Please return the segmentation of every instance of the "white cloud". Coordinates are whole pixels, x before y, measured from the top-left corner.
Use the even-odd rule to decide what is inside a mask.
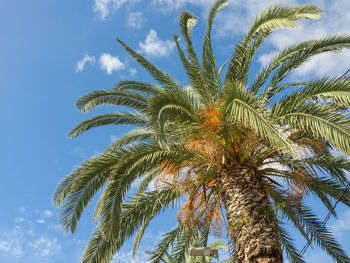
[[[137,74],[137,70],[134,68],[129,68],[130,77],[131,75],[132,77],[136,75]]]
[[[31,229],[27,231],[27,234],[31,236],[35,236],[35,234],[34,230]]]
[[[46,221],[42,219],[38,219],[36,222],[40,224],[45,224],[46,222]]]
[[[348,236],[350,235],[345,233],[348,232],[350,233],[350,210],[348,210],[342,214],[339,218],[339,219],[334,222],[330,227],[336,234],[336,235],[342,237],[344,234]]]
[[[129,2],[126,0],[95,0],[94,11],[100,14],[101,19],[106,19],[106,18],[109,14],[114,12],[118,10],[124,3]]]
[[[58,224],[52,224],[48,226],[49,229],[53,229],[53,230],[61,232],[62,231],[62,227]]]
[[[43,236],[41,236],[41,237],[33,242],[29,243],[28,246],[32,248],[34,257],[39,258],[46,261],[50,259],[52,256],[60,254],[61,249],[61,245],[58,242],[56,238],[51,239]]]
[[[28,219],[26,219],[22,217],[17,217],[13,220],[17,223],[24,222]]]
[[[139,43],[139,46],[142,52],[149,56],[161,57],[162,56],[168,56],[171,52],[173,49],[175,45],[172,41],[168,40],[163,41],[157,37],[157,33],[155,30],[151,29],[146,37],[145,41]]]
[[[154,0],[152,1],[147,1],[148,4],[151,5],[158,10],[164,11],[168,12],[178,10],[189,4],[193,5],[198,6],[206,7],[208,10],[214,1],[215,0]],[[126,4],[131,5],[141,1],[142,0],[95,0],[94,5],[94,11],[99,14],[99,15],[102,20],[106,19],[109,15],[113,14]]]
[[[214,2],[216,0],[153,0],[152,4],[156,6],[158,10],[159,9],[161,9],[163,11],[169,11],[167,12],[178,10],[190,4],[196,6],[204,7],[207,9],[209,9]]]
[[[266,63],[270,61],[277,53],[278,52],[269,52],[271,53],[266,53],[262,55],[258,58],[258,60],[263,66],[267,64]]]
[[[323,77],[332,75],[336,75],[338,76],[342,75],[349,69],[350,53],[349,51],[345,51],[337,54],[328,52],[318,55],[314,57],[310,60],[294,71],[294,74],[299,77],[303,77],[307,78],[311,75],[318,77]]]
[[[22,238],[22,236],[19,230],[21,228],[17,227],[14,230],[8,233],[5,233],[4,238],[3,236],[1,240],[0,238],[0,252],[1,252],[9,256],[20,258],[23,256],[23,251],[21,242]]]
[[[125,67],[124,63],[120,61],[118,57],[114,57],[110,54],[103,53],[105,54],[102,54],[99,60],[101,67],[101,68],[109,74],[112,74],[113,71],[117,71],[125,68]]]
[[[15,218],[14,217],[14,222],[17,223],[26,223],[30,225],[33,225],[33,222],[30,220],[26,218],[20,216]]]
[[[134,13],[129,13],[128,20],[127,22],[129,26],[133,28],[140,29],[146,20],[146,18],[144,18],[141,12],[132,12]]]
[[[41,215],[42,217],[49,218],[53,216],[53,214],[51,210],[47,209],[43,211]]]
[[[86,54],[83,59],[79,60],[77,63],[75,68],[76,72],[80,72],[83,71],[86,64],[87,63],[94,64],[96,60],[94,56],[90,56],[87,54]]]

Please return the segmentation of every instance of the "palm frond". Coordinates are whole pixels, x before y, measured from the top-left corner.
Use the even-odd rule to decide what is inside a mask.
[[[337,183],[339,183],[344,186],[347,182],[346,174],[345,171],[350,171],[350,162],[346,157],[342,156],[338,156],[333,153],[328,153],[321,156],[315,156],[299,159],[293,160],[279,159],[279,162],[290,166],[292,170],[296,168],[298,169],[296,165],[308,166],[310,169],[315,168],[322,174],[325,175],[330,176],[335,179]]]
[[[180,193],[171,188],[163,188],[155,191],[140,193],[136,194],[131,200],[123,204],[122,208],[121,219],[121,226],[120,231],[117,236],[119,240],[123,243],[127,238],[131,237],[140,226],[160,213],[164,211],[169,207],[174,207],[176,200],[180,197]]]
[[[180,39],[178,35],[174,34],[173,36],[177,49],[178,53],[183,65],[187,75],[190,85],[191,89],[195,92],[191,95],[195,94],[197,98],[203,98],[201,99],[207,98],[208,93],[203,85],[204,81],[201,70],[197,65],[188,59],[181,48],[179,43]]]
[[[147,97],[139,93],[127,91],[128,90],[119,90],[118,88],[114,88],[109,90],[96,90],[85,95],[79,99],[76,103],[76,107],[80,110],[85,113],[92,109],[102,105],[109,104],[117,106],[125,106],[137,110],[145,110],[147,107]]]
[[[105,114],[94,117],[82,122],[70,131],[69,136],[73,138],[93,128],[99,127],[112,124],[115,125],[132,125],[143,126],[147,124],[147,116],[140,113],[122,112],[113,113]]]
[[[61,202],[62,209],[60,215],[63,231],[67,232],[68,230],[73,234],[75,231],[81,215],[88,204],[97,192],[101,189],[113,172],[113,170],[118,161],[118,156],[111,154],[104,154],[87,161],[75,170],[76,176],[73,176],[75,179],[66,191],[60,192],[58,201]]]
[[[82,263],[109,263],[112,259],[116,251],[116,240],[106,240],[99,229],[97,229],[91,236],[86,247],[81,260]]]
[[[126,134],[120,138],[119,138],[108,147],[107,152],[109,152],[117,150],[118,148],[127,146],[134,143],[143,142],[148,142],[156,135],[154,131],[152,129],[148,128],[137,128],[139,129],[134,129]]]
[[[243,41],[236,45],[226,76],[226,80],[235,80],[243,82],[241,83],[246,83],[251,62],[257,50],[269,34],[279,28],[295,28],[299,25],[297,21],[303,18],[314,19],[318,19],[322,11],[320,8],[312,5],[306,5],[294,7],[289,7],[282,4],[278,4],[269,8],[256,17]]]
[[[284,227],[282,223],[283,222],[279,222],[278,227],[278,231],[280,240],[283,248],[286,253],[287,257],[291,262],[292,263],[305,263],[302,256],[300,255],[299,255],[298,251],[294,245],[294,240],[290,237],[288,232]]]
[[[254,104],[252,104],[247,100],[242,97],[241,98],[237,97],[229,101],[225,107],[225,112],[226,116],[225,119],[233,121],[237,123],[243,123],[252,129],[260,136],[270,141],[270,143],[276,147],[279,147],[288,151],[293,151],[291,144],[274,126],[272,121],[268,119],[266,115],[265,116],[260,108],[254,108]]]
[[[183,231],[183,226],[179,225],[174,229],[165,234],[163,239],[158,243],[156,248],[152,251],[150,253],[151,257],[149,259],[151,263],[158,263],[164,256],[169,248]]]
[[[350,108],[350,78],[346,77],[341,77],[339,78],[326,78],[319,80],[307,83],[302,89],[298,89],[286,97],[282,102],[286,102],[286,101],[295,103],[307,101],[317,101],[320,103],[327,104],[332,102],[337,104],[345,109]]]
[[[281,51],[265,65],[258,75],[253,83],[250,87],[250,90],[257,92],[263,85],[271,75],[272,75],[270,82],[264,87],[264,93],[274,94],[276,87],[286,76],[289,72],[301,65],[313,56],[328,51],[337,52],[345,48],[350,48],[350,35],[331,35],[318,40],[312,40],[303,42],[299,44],[293,45]],[[276,70],[278,71],[273,75],[271,74]]]
[[[139,194],[147,190],[147,188],[153,180],[154,178],[155,180],[156,176],[160,174],[160,169],[154,169],[154,170],[149,172],[144,175],[143,179],[140,184],[138,188],[137,193],[139,193]]]
[[[195,244],[199,237],[200,233],[198,230],[189,228],[185,228],[182,232],[178,237],[172,248],[172,258],[173,256],[175,262],[182,262],[185,258],[185,254],[191,246]]]
[[[185,90],[177,90],[172,92],[168,91],[165,91],[154,96],[150,102],[151,106],[151,114],[152,122],[163,132],[164,127],[166,122],[170,122],[176,120],[182,120],[177,123],[198,123],[199,121],[198,109],[190,93]]]
[[[58,207],[60,206],[65,199],[70,193],[72,188],[72,186],[77,178],[81,175],[80,174],[79,172],[75,170],[60,181],[58,185],[54,194],[53,201],[54,204]]]
[[[298,21],[299,20],[304,18],[309,19],[319,19],[322,12],[322,9],[314,5],[305,5],[293,7],[290,7],[283,4],[278,4],[272,6],[261,13],[255,19],[248,31],[246,39],[249,40],[253,37],[260,32],[267,31],[272,31],[279,28],[289,28],[293,29],[299,26]]]
[[[202,47],[202,65],[205,72],[206,79],[208,82],[208,87],[211,92],[215,95],[217,94],[220,87],[220,76],[221,70],[217,71],[215,59],[213,53],[211,41],[211,34],[213,22],[216,14],[223,8],[228,5],[228,0],[219,0],[214,3],[209,13],[207,25]]]
[[[148,83],[138,81],[130,80],[121,80],[123,81],[119,81],[115,88],[116,89],[123,91],[136,91],[141,93],[147,95],[153,94],[161,91],[164,89],[166,89],[166,87],[163,87]]]
[[[149,218],[142,224],[136,235],[134,239],[132,251],[133,251],[133,258],[135,258],[141,241],[144,234],[152,218]]]
[[[187,52],[189,56],[189,58],[192,64],[198,69],[199,73],[201,72],[200,68],[200,64],[195,51],[194,50],[191,38],[191,34],[193,27],[197,24],[198,20],[196,17],[185,11],[180,14],[179,20],[179,24],[181,32],[186,42]]]
[[[318,219],[316,215],[309,208],[302,204],[294,204],[290,199],[288,205],[281,208],[281,212],[285,215],[287,219],[291,221],[307,239],[310,243],[310,240],[314,240],[318,246],[319,246],[329,254],[336,262],[341,263],[346,262],[350,262],[350,260],[346,253],[341,247],[332,234]],[[275,192],[270,196],[279,203],[282,199],[285,203],[286,200],[278,193]]]
[[[119,39],[115,39],[118,41],[131,56],[146,70],[147,70],[152,77],[161,84],[171,88],[179,88],[180,86],[178,82],[162,71],[155,66],[142,56],[133,50],[129,47],[123,42]]]
[[[319,105],[312,103],[302,103],[293,102],[289,103],[281,103],[271,111],[273,116],[276,116],[283,125],[286,125],[291,128],[305,130],[319,138],[323,138],[331,143],[335,148],[347,153],[350,153],[350,132],[349,119],[342,114],[337,112],[336,108],[324,105]]]

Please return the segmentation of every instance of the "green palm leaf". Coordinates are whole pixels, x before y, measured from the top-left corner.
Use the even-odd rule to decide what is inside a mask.
[[[70,131],[69,136],[73,138],[84,132],[89,130],[93,128],[99,127],[112,124],[114,125],[118,125],[122,124],[127,125],[134,125],[143,126],[147,124],[147,117],[139,113],[118,112],[116,113],[112,113],[100,115],[96,117],[91,118],[81,123]]]

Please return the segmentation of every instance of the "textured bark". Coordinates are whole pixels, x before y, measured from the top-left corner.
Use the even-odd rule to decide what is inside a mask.
[[[270,204],[262,183],[261,179],[256,176],[254,172],[246,168],[238,167],[233,165],[229,165],[221,170],[218,176],[218,181],[221,186],[221,197],[226,211],[227,219],[229,223],[229,228],[230,236],[235,246],[235,263],[282,263],[283,260],[280,241],[279,240],[277,226],[273,215],[268,211],[271,211]]]

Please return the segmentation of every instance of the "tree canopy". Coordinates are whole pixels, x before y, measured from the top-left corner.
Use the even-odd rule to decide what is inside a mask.
[[[179,225],[166,234],[152,253],[150,259],[152,263],[159,262],[171,249],[176,262],[181,262],[185,256],[185,252],[193,240],[207,239],[210,232],[237,231],[250,219],[250,212],[234,222],[225,219],[227,211],[222,199],[222,186],[217,176],[228,167],[243,167],[253,172],[263,185],[263,192],[267,194],[270,205],[259,209],[267,221],[274,221],[278,227],[278,236],[285,252],[291,262],[304,262],[284,225],[290,222],[308,240],[312,239],[338,263],[350,262],[348,257],[327,227],[323,225],[311,208],[305,204],[306,196],[315,196],[335,215],[332,209],[332,200],[339,197],[347,182],[346,171],[350,171],[350,163],[347,157],[350,152],[350,131],[348,111],[350,107],[350,78],[346,76],[326,78],[304,82],[289,79],[289,73],[314,56],[326,52],[337,52],[350,47],[350,35],[334,35],[289,46],[278,53],[253,77],[251,71],[258,49],[273,31],[282,28],[296,28],[300,19],[319,19],[322,10],[314,5],[307,5],[292,7],[281,4],[272,6],[258,15],[252,23],[242,41],[236,44],[231,57],[225,64],[217,66],[212,49],[211,34],[214,17],[228,2],[224,0],[217,0],[210,11],[200,55],[196,53],[192,43],[191,32],[198,19],[188,12],[181,12],[179,24],[183,39],[174,33],[176,47],[187,76],[188,83],[183,84],[154,65],[119,39],[116,39],[125,49],[150,75],[156,83],[146,83],[138,81],[120,81],[113,89],[93,91],[80,98],[75,105],[80,111],[87,112],[101,105],[109,104],[126,107],[127,111],[119,111],[93,117],[77,125],[69,134],[73,138],[93,128],[109,125],[133,125],[134,129],[116,141],[102,154],[84,162],[60,182],[54,197],[54,202],[61,207],[61,222],[64,231],[74,233],[85,208],[98,191],[103,190],[95,209],[94,219],[99,225],[89,241],[81,262],[109,262],[126,240],[136,234],[133,247],[136,251],[144,233],[153,218],[178,202],[183,202],[178,214]],[[142,181],[137,192],[132,198],[126,199],[131,183],[141,177]],[[158,187],[153,191],[146,191],[147,186],[156,180]],[[349,191],[340,201],[350,207]]]

